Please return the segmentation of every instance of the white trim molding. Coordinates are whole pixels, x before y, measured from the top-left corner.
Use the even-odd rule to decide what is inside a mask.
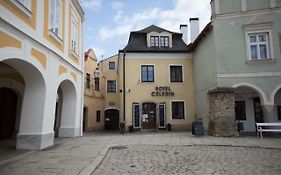
[[[281,72],[254,72],[252,73],[219,73],[217,74],[217,78],[236,78],[257,77],[270,77],[281,76]]]
[[[247,83],[239,83],[237,84],[236,84],[232,86],[233,88],[244,87],[249,87],[253,89],[253,90],[257,92],[260,98],[261,102],[262,105],[266,105],[270,104],[267,100],[266,95],[263,90],[262,90],[258,87],[255,85]]]
[[[143,53],[145,52],[135,53],[127,52],[126,55],[126,59],[135,59],[139,60],[144,59],[151,59],[155,60],[160,59],[167,59],[171,60],[178,59],[192,59],[192,54],[188,53],[150,53]]]

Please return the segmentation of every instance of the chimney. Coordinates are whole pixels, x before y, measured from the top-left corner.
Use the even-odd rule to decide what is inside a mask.
[[[182,40],[186,43],[184,44],[188,44],[188,28],[186,24],[181,24],[180,27],[180,31],[183,35],[182,36]]]
[[[199,33],[199,18],[191,18],[189,19],[190,23],[190,28],[191,38],[191,42],[192,44],[198,35]]]

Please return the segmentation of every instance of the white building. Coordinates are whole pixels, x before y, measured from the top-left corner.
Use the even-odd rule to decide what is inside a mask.
[[[0,139],[16,139],[16,147],[19,149],[42,149],[52,145],[55,136],[66,137],[72,137],[81,136],[83,96],[83,59],[82,32],[84,13],[78,0],[46,0],[42,1],[30,0],[6,0],[0,2],[0,108]]]

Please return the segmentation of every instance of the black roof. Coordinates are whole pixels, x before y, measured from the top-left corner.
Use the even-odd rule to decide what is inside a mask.
[[[182,39],[182,34],[180,33],[172,32],[154,25],[152,25],[148,27],[138,31],[132,31],[130,34],[129,40],[127,45],[122,50],[122,51],[129,52],[188,52],[187,46]],[[146,34],[152,32],[154,32],[152,31],[160,33],[163,32],[167,32],[172,34],[172,47],[147,47]]]

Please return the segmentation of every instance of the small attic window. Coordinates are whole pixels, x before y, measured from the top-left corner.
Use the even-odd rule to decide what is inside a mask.
[[[150,46],[153,47],[159,47],[159,36],[150,36]]]
[[[163,47],[169,47],[169,37],[167,36],[161,36],[160,39],[160,46]]]

